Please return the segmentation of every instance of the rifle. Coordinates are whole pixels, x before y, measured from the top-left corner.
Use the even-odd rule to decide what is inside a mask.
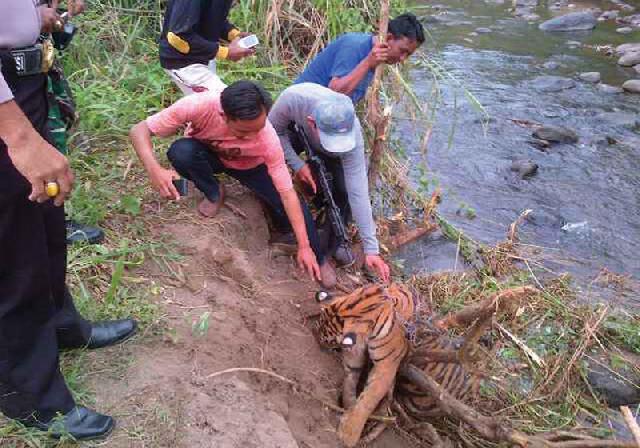
[[[307,154],[307,162],[308,162],[315,180],[318,192],[319,206],[324,209],[325,218],[328,219],[330,227],[337,243],[335,254],[335,258],[344,262],[344,265],[351,265],[355,260],[351,251],[346,229],[341,214],[340,210],[334,199],[332,189],[333,178],[326,168],[323,160],[313,149],[303,128],[296,123],[293,124],[294,132],[298,135],[300,143]]]

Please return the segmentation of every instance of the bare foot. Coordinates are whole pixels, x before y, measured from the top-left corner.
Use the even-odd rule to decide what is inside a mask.
[[[224,188],[221,183],[219,189],[220,192],[218,201],[214,202],[211,201],[205,197],[200,203],[197,208],[199,213],[205,217],[209,218],[213,218],[219,211],[222,207],[224,203]]]

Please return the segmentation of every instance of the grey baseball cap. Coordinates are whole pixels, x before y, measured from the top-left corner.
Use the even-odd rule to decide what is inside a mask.
[[[356,139],[354,126],[355,114],[353,104],[350,98],[342,94],[336,93],[316,104],[313,114],[319,133],[320,141],[324,150],[330,153],[343,153],[348,152],[354,149],[356,145]]]

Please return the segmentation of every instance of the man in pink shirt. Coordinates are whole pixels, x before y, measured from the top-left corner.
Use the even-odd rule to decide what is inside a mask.
[[[300,266],[325,287],[333,287],[335,283],[335,272],[324,256],[312,217],[306,205],[301,203],[294,189],[278,136],[266,117],[273,103],[270,95],[259,85],[249,81],[239,81],[227,87],[221,94],[205,92],[188,96],[134,126],[130,133],[134,148],[145,168],[155,189],[165,198],[179,200],[179,194],[172,181],[179,175],[192,181],[205,197],[198,207],[198,212],[207,217],[214,217],[224,202],[224,188],[213,175],[223,173],[232,176],[251,190],[267,205],[276,231],[286,235],[292,230],[298,243],[297,261]],[[177,140],[170,146],[167,156],[175,170],[163,168],[155,158],[151,138],[154,134],[163,138],[173,135],[186,126],[185,137]]]

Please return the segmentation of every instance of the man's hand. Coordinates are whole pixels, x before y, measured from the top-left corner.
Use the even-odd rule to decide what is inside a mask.
[[[390,269],[383,259],[378,255],[366,255],[365,262],[367,267],[376,271],[381,279],[384,283],[388,283],[390,278]]]
[[[51,199],[46,195],[45,184],[49,182],[56,182],[59,187],[59,193],[54,199],[54,204],[59,207],[71,192],[74,177],[66,157],[47,142],[34,131],[34,132],[16,145],[9,146],[8,153],[15,167],[32,185],[32,189],[29,200],[41,203]]]
[[[163,198],[175,200],[179,200],[180,196],[172,181],[175,179],[179,179],[179,175],[175,171],[158,166],[158,167],[149,172],[149,176],[153,187],[160,193]]]
[[[317,187],[310,168],[308,163],[295,173],[295,179],[301,182],[309,187],[315,195],[317,192]]]
[[[372,49],[367,57],[368,65],[369,63],[370,70],[375,69],[378,65],[386,63],[388,59],[389,53],[389,48],[387,42],[376,42]]]
[[[308,247],[299,247],[297,254],[297,260],[299,267],[305,271],[310,275],[313,280],[321,281],[321,277],[320,270],[316,257],[311,248],[307,246]]]
[[[63,26],[63,23],[59,15],[54,7],[49,7],[46,5],[42,5],[38,7],[38,12],[40,16],[41,24],[41,32],[48,33],[61,30]]]
[[[244,48],[239,45],[240,38],[242,37],[238,37],[230,43],[228,48],[229,52],[226,59],[233,61],[238,61],[244,58],[252,55],[255,53],[255,49],[251,48]]]

